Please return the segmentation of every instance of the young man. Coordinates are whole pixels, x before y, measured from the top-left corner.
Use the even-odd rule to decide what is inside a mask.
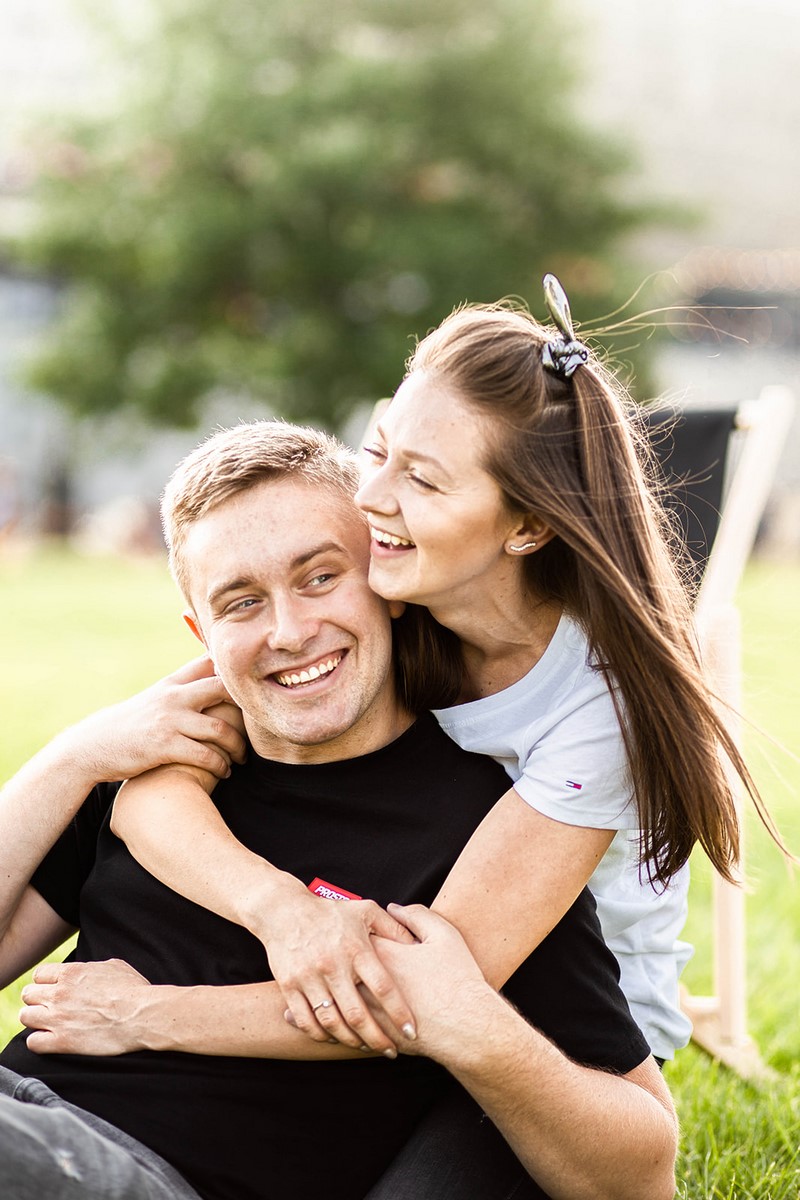
[[[419,938],[412,944],[376,939],[379,953],[413,1010],[416,1029],[390,1031],[403,1053],[392,1062],[338,1044],[314,1043],[283,1020],[284,1002],[255,937],[166,888],[138,865],[109,827],[114,788],[95,785],[174,757],[174,740],[143,751],[134,732],[147,700],[107,718],[98,717],[55,740],[4,788],[0,810],[0,977],[6,983],[55,947],[71,927],[81,930],[71,965],[42,967],[25,993],[23,1019],[36,1033],[17,1037],[0,1057],[0,1180],[6,1196],[191,1197],[219,1200],[276,1197],[399,1197],[401,1184],[378,1181],[426,1113],[459,1081],[491,1117],[535,1181],[519,1196],[672,1197],[676,1123],[666,1089],[616,985],[615,971],[585,893],[505,988],[531,1025],[489,986],[463,940],[447,922],[419,907],[392,911]],[[251,753],[215,788],[214,802],[234,835],[250,849],[318,890],[414,905],[432,903],[460,850],[508,782],[497,764],[461,752],[427,715],[417,719],[397,699],[389,608],[367,587],[368,530],[351,502],[355,468],[323,434],[260,422],[218,434],[179,467],[168,494],[183,496],[181,527],[171,526],[173,563],[217,672],[243,713]]]

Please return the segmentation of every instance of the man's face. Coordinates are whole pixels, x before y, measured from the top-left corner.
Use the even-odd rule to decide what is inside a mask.
[[[206,646],[225,685],[243,711],[250,740],[260,755],[286,762],[319,762],[350,758],[385,746],[406,728],[410,720],[397,705],[391,666],[390,608],[368,586],[369,534],[363,519],[348,499],[299,479],[288,478],[255,486],[213,509],[190,528],[183,549],[192,608],[185,618]]]

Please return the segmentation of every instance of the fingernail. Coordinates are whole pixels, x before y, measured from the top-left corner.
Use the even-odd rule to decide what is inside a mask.
[[[331,1044],[339,1044],[337,1039],[332,1037],[328,1039],[330,1045]]]
[[[370,1052],[370,1047],[365,1044],[363,1044],[358,1048],[363,1052]]]
[[[414,1027],[411,1023],[407,1023],[402,1026],[402,1031],[405,1037],[409,1040],[416,1040],[417,1035]]]
[[[386,1049],[381,1053],[386,1057],[393,1060],[397,1058],[397,1051],[393,1049]]]

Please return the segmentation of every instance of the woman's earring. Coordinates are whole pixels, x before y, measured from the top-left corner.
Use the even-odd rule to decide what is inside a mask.
[[[509,545],[509,550],[519,553],[523,552],[528,549],[536,547],[537,543],[536,541],[525,542],[522,546]]]

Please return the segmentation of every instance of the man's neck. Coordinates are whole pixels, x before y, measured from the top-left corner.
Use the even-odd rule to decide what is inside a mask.
[[[331,763],[361,757],[381,749],[393,742],[409,729],[416,718],[396,702],[386,712],[365,715],[351,728],[324,741],[307,743],[281,737],[267,731],[245,713],[245,727],[251,746],[260,757],[281,763],[301,765]]]

